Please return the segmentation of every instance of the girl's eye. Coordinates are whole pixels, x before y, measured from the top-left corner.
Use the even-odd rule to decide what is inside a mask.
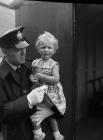
[[[50,47],[48,47],[48,49],[53,49]]]
[[[45,47],[47,46],[42,46],[41,49],[47,49],[45,48],[49,49],[53,49],[52,48],[51,46]]]
[[[45,47],[41,47],[41,49],[45,49]]]

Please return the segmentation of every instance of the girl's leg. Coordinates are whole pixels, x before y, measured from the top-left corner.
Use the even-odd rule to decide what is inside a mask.
[[[33,119],[34,116],[33,115],[30,117],[33,127],[34,140],[43,140],[45,137],[45,133],[43,132],[40,124],[38,126],[36,123]],[[42,104],[40,104],[37,106],[42,106]],[[35,115],[35,114],[34,113],[34,115]]]
[[[40,125],[36,126],[35,124],[33,131],[34,135],[34,140],[43,140],[45,138],[45,134],[46,133],[42,132],[42,129]]]
[[[55,119],[51,117],[49,117],[48,120],[49,124],[53,134],[54,139],[57,140],[64,140],[64,136],[62,135],[61,134],[59,130],[58,125],[56,119]]]

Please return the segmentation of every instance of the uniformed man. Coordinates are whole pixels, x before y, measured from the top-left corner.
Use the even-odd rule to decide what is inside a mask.
[[[31,91],[30,90],[31,84],[29,80],[29,76],[31,72],[24,64],[25,62],[26,49],[29,45],[29,43],[24,39],[23,34],[24,27],[20,26],[7,32],[2,36],[0,38],[0,46],[4,55],[4,57],[0,65],[0,120],[2,124],[3,136],[4,140],[33,140],[33,138],[32,125],[30,121],[30,117],[36,110],[35,105],[38,103],[42,102],[42,101],[44,97],[44,88],[39,89],[39,95],[38,93],[38,89]],[[46,118],[46,114],[48,117],[48,110],[47,112],[42,109],[40,111],[39,109],[41,115],[39,119],[37,120],[41,120],[43,115],[43,119]],[[17,71],[19,66],[21,70],[20,72]]]

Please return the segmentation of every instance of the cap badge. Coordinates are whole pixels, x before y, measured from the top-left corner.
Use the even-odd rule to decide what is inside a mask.
[[[22,33],[19,31],[17,35],[17,39],[20,40],[23,38]]]

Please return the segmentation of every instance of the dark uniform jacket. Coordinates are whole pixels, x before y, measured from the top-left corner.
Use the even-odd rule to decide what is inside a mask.
[[[25,65],[21,65],[22,69],[21,76],[22,74],[21,79],[19,75],[15,70],[14,71],[11,67],[4,59],[1,63],[0,66],[0,122],[2,123],[2,127],[3,135],[4,140],[33,140],[33,128],[32,124],[30,120],[30,115],[32,115],[36,110],[35,106],[32,110],[29,107],[27,97],[27,95],[30,91],[31,84],[29,80],[29,76],[31,72]],[[52,109],[55,113],[52,117],[60,119],[64,116],[61,116],[55,107],[54,105],[52,108]]]
[[[11,68],[11,66],[4,60],[3,60],[0,66],[0,120],[2,124],[3,134],[4,140],[33,140],[32,125],[29,118],[33,111],[34,112],[35,112],[35,108],[31,112],[31,109],[29,109],[27,98],[27,93],[29,93],[31,84],[29,80],[29,75],[31,71],[24,65],[22,65],[22,78],[21,80],[17,72]]]

